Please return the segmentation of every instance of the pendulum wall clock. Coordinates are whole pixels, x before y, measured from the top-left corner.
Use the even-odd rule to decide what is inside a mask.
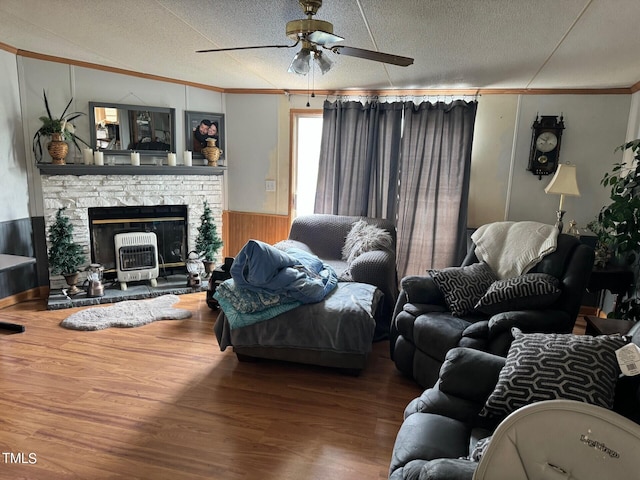
[[[541,179],[543,175],[548,175],[553,174],[556,170],[558,165],[562,131],[564,130],[563,116],[561,115],[559,121],[557,116],[546,116],[544,115],[535,119],[532,128],[532,137],[528,167],[526,168]]]

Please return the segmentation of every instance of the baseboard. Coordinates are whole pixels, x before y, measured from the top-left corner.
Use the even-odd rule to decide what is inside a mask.
[[[42,286],[44,287],[38,287],[25,291],[0,299],[0,309],[4,308],[21,303],[27,301],[35,300],[44,299],[48,298],[49,294],[49,287]]]

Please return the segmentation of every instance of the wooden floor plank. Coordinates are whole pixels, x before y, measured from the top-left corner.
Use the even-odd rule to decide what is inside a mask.
[[[176,307],[189,309],[194,316],[186,320],[161,321],[140,327],[87,332],[64,329],[58,324],[77,309],[47,311],[43,301],[29,301],[0,310],[0,320],[25,325],[25,333],[0,335],[0,450],[11,453],[14,460],[24,457],[24,463],[9,462],[0,457],[0,479],[161,479],[288,480],[387,478],[391,452],[405,405],[422,391],[414,382],[400,375],[389,358],[387,342],[375,343],[366,370],[356,378],[333,369],[272,361],[240,364],[230,350],[221,353],[212,330],[216,314],[207,307],[204,292],[181,296]],[[29,462],[29,454],[35,455],[36,462]]]

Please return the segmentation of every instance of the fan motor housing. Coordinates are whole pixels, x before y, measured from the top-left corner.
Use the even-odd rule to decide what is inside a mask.
[[[286,35],[290,38],[296,41],[303,39],[309,34],[317,31],[321,31],[326,33],[333,34],[333,25],[330,23],[322,20],[312,19],[302,19],[298,20],[289,21],[286,26]]]

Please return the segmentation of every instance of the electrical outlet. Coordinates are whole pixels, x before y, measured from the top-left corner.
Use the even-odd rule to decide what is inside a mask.
[[[276,181],[274,180],[266,180],[265,184],[265,188],[267,192],[275,192],[276,190]]]

